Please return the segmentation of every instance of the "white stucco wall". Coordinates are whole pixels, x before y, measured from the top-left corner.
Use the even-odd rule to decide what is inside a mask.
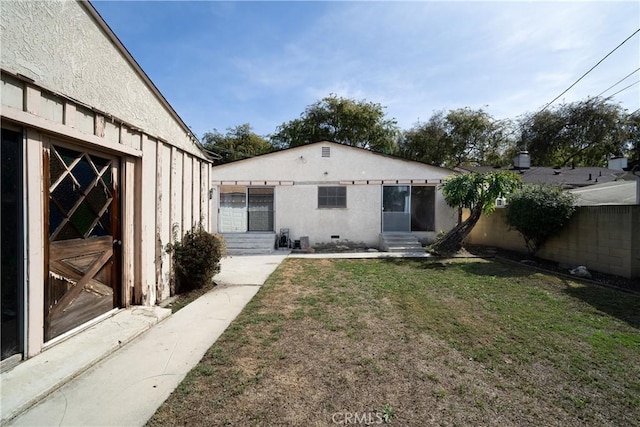
[[[21,74],[32,79],[41,86],[74,99],[138,127],[150,135],[164,139],[171,144],[200,157],[202,154],[181,125],[170,113],[142,78],[91,17],[84,6],[75,1],[1,1],[0,6],[1,52],[0,63],[2,68],[16,74]]]
[[[381,155],[360,149],[333,143],[316,143],[219,166],[213,168],[213,180],[228,181],[240,180],[265,181],[274,180],[304,182],[309,181],[329,183],[344,180],[427,180],[438,180],[453,174],[451,170],[416,162]],[[331,148],[331,155],[328,159],[321,157],[323,145]]]
[[[292,186],[276,187],[275,196],[275,216],[276,232],[283,228],[289,228],[292,238],[298,239],[302,236],[309,236],[311,245],[336,241],[330,237],[338,234],[340,241],[363,242],[371,246],[377,246],[381,223],[381,186],[369,185],[352,185],[347,187],[347,208],[329,209],[319,209],[317,205],[317,185],[296,185]]]
[[[211,168],[212,180],[217,189],[216,202],[221,185],[273,186],[275,203],[275,231],[289,227],[291,238],[297,239],[303,236],[309,236],[312,245],[337,241],[331,235],[340,235],[340,241],[363,242],[370,246],[377,246],[382,225],[382,185],[404,184],[437,186],[440,180],[452,174],[451,170],[376,154],[363,150],[332,143],[318,143]],[[457,219],[456,211],[447,206],[440,191],[436,191],[435,231],[414,233],[426,241],[432,241],[439,231],[451,229]],[[318,209],[318,185],[345,185],[347,189],[347,209]],[[212,223],[216,231],[218,226],[217,209],[212,210]],[[331,157],[322,157],[322,146],[330,147]]]

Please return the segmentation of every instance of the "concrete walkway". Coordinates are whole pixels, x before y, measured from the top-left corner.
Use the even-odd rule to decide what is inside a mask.
[[[61,386],[50,388],[46,398],[25,411],[25,407],[34,403],[34,399],[42,397],[42,391],[36,396],[27,372],[35,370],[42,377],[55,376],[59,367],[50,366],[48,360],[54,350],[64,354],[67,365],[76,363],[86,349],[79,339],[65,341],[27,361],[6,374],[11,374],[11,381],[3,373],[1,395],[3,425],[30,426],[142,426],[153,414],[256,293],[268,277],[287,256],[289,252],[283,251],[272,255],[236,256],[223,259],[221,272],[213,279],[220,285],[160,323],[133,341],[73,379]],[[5,412],[5,401],[22,401],[22,408],[15,404]],[[112,337],[102,337],[105,342],[112,341]],[[25,412],[12,419],[21,410]]]

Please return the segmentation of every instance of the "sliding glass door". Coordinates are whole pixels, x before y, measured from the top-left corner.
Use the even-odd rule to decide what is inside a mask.
[[[427,186],[391,185],[389,186],[383,186],[382,209],[382,232],[412,232],[435,231],[435,186]]]

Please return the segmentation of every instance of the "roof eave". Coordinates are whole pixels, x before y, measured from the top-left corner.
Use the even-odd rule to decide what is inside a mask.
[[[99,13],[94,7],[89,0],[77,0],[94,19],[107,36],[147,85],[169,113],[180,125],[186,133],[187,136],[191,138],[206,160],[210,160],[202,148],[199,139],[191,130],[182,119],[164,96],[120,40]]]

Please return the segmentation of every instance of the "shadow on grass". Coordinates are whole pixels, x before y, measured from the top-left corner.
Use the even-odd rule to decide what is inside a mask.
[[[435,259],[423,258],[381,258],[386,262],[396,265],[410,266],[415,269],[432,270],[444,271],[448,268],[460,268],[466,273],[478,276],[499,277],[526,277],[536,273],[532,270],[498,262],[456,262],[456,258]]]
[[[625,322],[631,326],[640,329],[640,296],[617,290],[587,284],[579,287],[570,286],[568,281],[564,280],[566,286],[564,292],[572,297],[577,298],[589,304],[598,310]]]
[[[481,263],[474,263],[462,264],[461,267],[466,273],[478,276],[501,277],[528,277],[536,273],[533,270],[508,264],[499,263],[494,261],[495,262]]]

